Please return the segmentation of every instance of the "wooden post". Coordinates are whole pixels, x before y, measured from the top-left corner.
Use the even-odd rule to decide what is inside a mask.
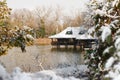
[[[74,38],[73,41],[74,42],[73,45],[74,45],[74,49],[78,49],[75,47],[77,46],[77,42]]]
[[[58,50],[60,47],[59,43],[57,46]]]
[[[57,48],[60,48],[60,43],[58,39],[57,40]]]
[[[74,44],[74,49],[78,49],[76,47],[76,44]]]
[[[67,41],[65,44],[65,47],[67,50],[68,46]]]

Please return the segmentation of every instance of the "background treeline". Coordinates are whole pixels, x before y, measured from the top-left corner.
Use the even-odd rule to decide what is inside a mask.
[[[52,8],[54,7],[50,7],[40,6],[42,7],[38,7],[31,11],[27,9],[23,8],[25,9],[20,9],[12,10],[12,13],[11,13],[9,21],[11,25],[9,26],[18,26],[20,28],[24,27],[22,26],[27,26],[33,28],[34,36],[35,38],[44,37],[48,37],[50,35],[55,34],[61,31],[67,27],[70,26],[78,26],[83,25],[85,14],[87,14],[86,12],[82,12],[79,10],[70,11],[70,13],[69,14],[65,14],[64,8],[63,10],[60,6],[59,6]]]

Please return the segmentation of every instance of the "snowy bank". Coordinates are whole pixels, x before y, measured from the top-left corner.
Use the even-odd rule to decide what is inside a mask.
[[[29,73],[21,72],[23,71],[19,68],[18,67],[14,69],[12,73],[10,74],[7,73],[5,69],[6,68],[4,68],[0,65],[1,66],[0,69],[0,73],[4,72],[4,73],[0,75],[1,79],[0,80],[87,80],[87,76],[86,73],[88,70],[86,65],[80,65],[74,66],[63,68],[56,69],[50,70],[44,70],[39,72],[33,73]]]

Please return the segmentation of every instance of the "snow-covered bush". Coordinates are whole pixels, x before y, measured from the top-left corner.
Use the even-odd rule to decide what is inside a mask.
[[[120,63],[120,0],[92,0],[90,4],[91,6],[92,11],[93,9],[92,17],[94,21],[94,27],[93,27],[95,31],[92,33],[98,37],[98,43],[99,41],[98,47],[97,47],[91,51],[88,52],[86,56],[88,60],[87,59],[88,66],[90,70],[89,75],[90,80],[105,80],[103,79],[107,78],[115,80],[119,80],[120,78],[120,67],[119,69]]]
[[[23,29],[20,29],[20,28],[16,26],[17,27],[12,27],[14,26],[10,25],[10,13],[11,9],[9,8],[8,7],[6,3],[6,0],[2,0],[1,2],[0,0],[0,56],[6,54],[8,49],[11,47],[16,46],[17,46],[21,47],[22,51],[24,50],[26,43],[28,44],[32,44],[33,38],[34,37],[30,36],[30,33],[32,29],[30,27],[24,26],[23,25]]]

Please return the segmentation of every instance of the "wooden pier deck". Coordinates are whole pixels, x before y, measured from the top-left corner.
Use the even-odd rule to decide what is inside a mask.
[[[73,48],[75,48],[79,46],[81,48],[92,48],[92,45],[96,45],[97,44],[97,40],[95,39],[86,39],[82,40],[68,39],[58,39],[54,41],[53,39],[51,43],[52,46],[57,46],[55,47],[60,48],[60,46],[65,46],[65,48],[70,47],[68,46],[73,46]]]

